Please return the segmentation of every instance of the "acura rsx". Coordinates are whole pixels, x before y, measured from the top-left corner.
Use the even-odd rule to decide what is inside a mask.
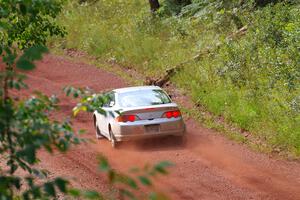
[[[176,103],[172,102],[171,98],[160,87],[154,86],[142,86],[138,87],[131,87],[116,89],[104,94],[108,101],[101,107],[105,114],[95,111],[93,115],[94,124],[96,129],[96,138],[106,137],[111,143],[114,148],[117,142],[135,139],[139,139],[157,137],[170,135],[175,136],[183,137],[185,130],[185,125],[179,109]]]

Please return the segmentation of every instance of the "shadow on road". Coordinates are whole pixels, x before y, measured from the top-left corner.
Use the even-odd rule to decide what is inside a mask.
[[[184,138],[172,136],[165,136],[167,137],[162,137],[147,139],[143,139],[131,141],[128,141],[119,143],[117,149],[135,149],[139,151],[157,151],[172,150],[185,149],[187,145],[187,137],[182,137]]]

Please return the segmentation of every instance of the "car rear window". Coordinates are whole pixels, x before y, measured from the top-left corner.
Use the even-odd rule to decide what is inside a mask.
[[[170,98],[166,95],[164,91],[157,89],[152,89],[154,90],[147,89],[149,90],[140,90],[127,92],[121,93],[119,95],[119,104],[123,107],[131,107],[144,106],[157,105],[171,103],[171,102]]]

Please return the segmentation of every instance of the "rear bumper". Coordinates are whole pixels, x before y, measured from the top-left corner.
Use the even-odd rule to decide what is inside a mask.
[[[139,139],[151,138],[172,135],[177,136],[181,136],[185,134],[185,125],[182,119],[183,118],[173,119],[163,119],[147,120],[143,120],[134,122],[122,123],[115,124],[112,128],[116,141],[123,141]],[[151,132],[147,131],[145,127],[148,125],[159,125],[159,127],[158,131]]]

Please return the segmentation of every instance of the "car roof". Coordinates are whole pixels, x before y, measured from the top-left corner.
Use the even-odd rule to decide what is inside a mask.
[[[147,90],[160,89],[161,91],[161,88],[157,86],[139,86],[135,87],[130,87],[120,88],[113,90],[113,91],[117,93],[121,93],[133,91],[142,90]]]

